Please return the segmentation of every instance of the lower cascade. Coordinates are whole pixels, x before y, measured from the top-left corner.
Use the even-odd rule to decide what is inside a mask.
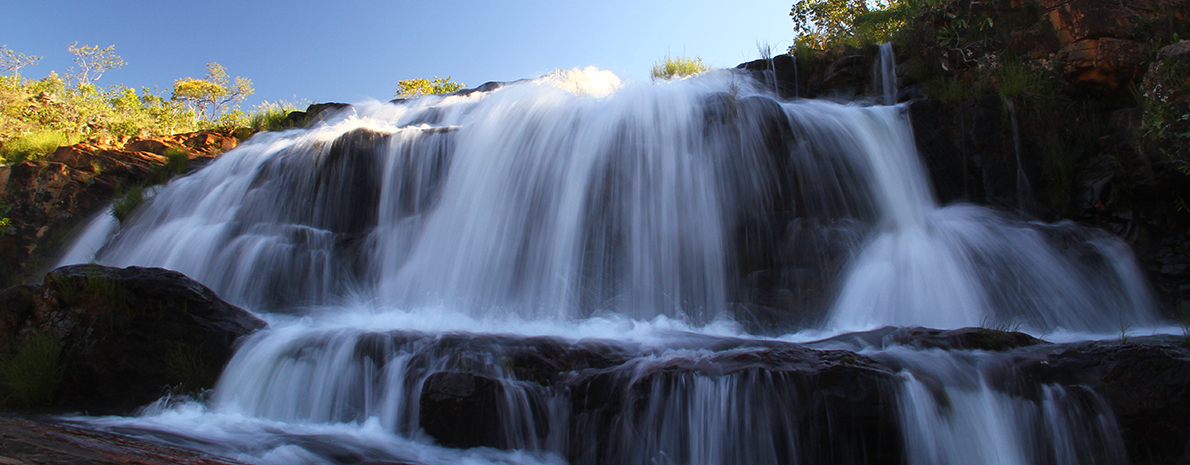
[[[213,390],[201,399],[164,398],[134,417],[77,417],[78,421],[255,463],[778,464],[846,463],[1017,464],[1127,463],[1119,419],[1096,385],[1068,380],[1063,361],[1095,344],[1066,349],[1036,340],[1012,345],[949,343],[988,336],[970,327],[1008,328],[1069,341],[1089,341],[1160,325],[1148,286],[1126,243],[1110,234],[1069,223],[1043,224],[971,204],[939,205],[932,194],[904,106],[775,99],[769,90],[727,70],[656,84],[622,83],[610,73],[588,67],[472,92],[352,105],[308,128],[259,134],[199,171],[168,183],[119,225],[105,215],[71,248],[67,259],[116,266],[151,266],[178,270],[266,320],[271,327],[245,338]]]

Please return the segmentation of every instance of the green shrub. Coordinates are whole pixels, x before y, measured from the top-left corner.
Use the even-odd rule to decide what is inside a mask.
[[[411,98],[426,95],[441,94],[454,92],[464,88],[466,84],[453,82],[452,83],[450,75],[446,78],[438,78],[436,75],[433,80],[423,78],[398,81],[397,97],[404,98]]]
[[[307,108],[311,103],[309,102],[289,102],[285,101],[275,102],[269,102],[265,101],[255,107],[249,114],[249,122],[248,127],[256,131],[276,131],[291,128],[295,122],[288,119],[289,113]]]
[[[177,175],[185,174],[189,169],[190,161],[188,152],[183,149],[175,147],[170,147],[165,150],[164,155],[167,159],[167,168],[173,173]]]
[[[112,213],[115,218],[122,222],[144,199],[144,189],[141,187],[136,187],[119,192],[113,201],[112,208]]]
[[[49,333],[35,332],[24,337],[18,342],[12,355],[0,361],[0,382],[5,388],[4,404],[8,407],[21,409],[45,407],[51,405],[63,378],[65,368],[61,358],[61,348]]]
[[[72,145],[72,141],[65,135],[50,131],[39,131],[41,132],[30,133],[4,143],[3,147],[0,151],[0,160],[4,163],[11,163],[33,159],[41,159],[46,155],[53,152],[60,146]]]
[[[710,66],[704,63],[701,57],[676,57],[666,56],[666,57],[654,63],[651,74],[654,79],[667,79],[678,78],[696,75],[710,70]]]

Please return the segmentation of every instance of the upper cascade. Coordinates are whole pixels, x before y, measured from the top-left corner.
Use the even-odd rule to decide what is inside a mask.
[[[908,117],[902,107],[780,100],[729,70],[656,84],[623,83],[612,73],[587,67],[474,92],[351,106],[310,129],[259,134],[197,173],[173,181],[127,220],[95,257],[102,264],[156,266],[178,270],[206,284],[231,301],[258,311],[308,312],[325,307],[447,308],[472,315],[570,321],[609,313],[646,321],[662,315],[700,325],[729,319],[750,332],[777,333],[805,328],[860,329],[890,324],[956,327],[995,323],[1035,328],[1108,331],[1153,320],[1152,298],[1126,245],[1105,233],[1073,226],[1026,223],[978,206],[938,206],[916,151]]]

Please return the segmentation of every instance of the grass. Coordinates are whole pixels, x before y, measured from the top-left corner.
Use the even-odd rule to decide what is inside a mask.
[[[55,151],[58,147],[73,145],[75,141],[63,134],[52,131],[40,131],[27,134],[6,142],[0,148],[0,162],[7,163],[14,163],[27,160],[41,159],[46,155]]]
[[[197,348],[180,343],[176,343],[173,348],[166,356],[166,365],[167,374],[180,384],[184,392],[196,392],[211,387],[213,379],[212,371],[207,364],[201,348]]]
[[[710,66],[704,63],[701,57],[675,57],[668,56],[654,63],[652,74],[653,79],[669,79],[686,77],[696,75],[711,70]]]
[[[46,407],[52,404],[55,394],[61,383],[65,369],[61,359],[61,348],[49,333],[35,332],[21,339],[10,357],[0,360],[0,381],[6,392],[3,401],[8,408],[24,409]]]
[[[189,153],[183,149],[175,147],[170,147],[165,150],[164,155],[167,159],[167,169],[177,175],[181,175],[186,173],[189,169],[190,160],[189,159]]]
[[[122,222],[145,198],[143,187],[135,187],[123,191],[117,194],[112,204],[112,213],[115,218]]]

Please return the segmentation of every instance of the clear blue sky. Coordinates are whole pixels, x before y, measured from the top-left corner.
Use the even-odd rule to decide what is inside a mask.
[[[624,80],[646,80],[654,61],[666,55],[698,55],[715,67],[731,67],[758,57],[757,42],[768,42],[783,51],[790,43],[793,28],[788,14],[793,0],[728,1],[604,1],[584,3],[560,1],[371,1],[134,0],[128,1],[0,0],[0,42],[16,52],[44,57],[38,65],[20,70],[25,77],[43,77],[53,69],[61,73],[73,64],[66,47],[76,40],[82,45],[112,45],[128,65],[104,75],[97,85],[123,84],[168,91],[175,79],[188,76],[202,78],[208,61],[223,63],[230,75],[251,78],[256,90],[246,106],[266,100],[354,101],[392,98],[398,79],[446,77],[474,86],[487,82],[535,77],[556,69],[593,66],[613,71]]]

